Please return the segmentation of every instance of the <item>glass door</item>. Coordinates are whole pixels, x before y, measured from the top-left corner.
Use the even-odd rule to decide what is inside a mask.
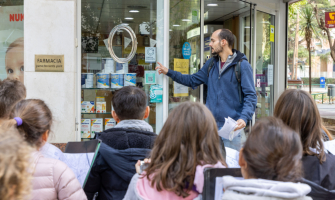
[[[185,74],[194,74],[201,68],[200,58],[201,54],[200,37],[201,30],[200,29],[201,25],[200,20],[200,0],[189,1],[175,0],[170,0],[170,10],[169,51],[169,69],[175,70]],[[170,111],[181,103],[187,101],[200,101],[200,91],[199,87],[193,89],[175,82],[169,79],[169,92],[168,109]]]
[[[274,80],[274,66],[275,58],[274,60],[275,34],[275,16],[270,14],[265,13],[257,10],[256,21],[257,25],[256,34],[256,50],[255,54],[256,62],[256,78],[255,76],[256,84],[256,89],[258,100],[257,106],[255,114],[257,119],[264,117],[269,116],[273,114],[273,96],[274,86],[273,88]]]

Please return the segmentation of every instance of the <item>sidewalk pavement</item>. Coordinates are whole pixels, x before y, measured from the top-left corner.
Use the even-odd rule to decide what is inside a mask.
[[[321,117],[329,118],[334,119],[335,119],[335,104],[331,104],[326,103],[322,104],[317,104],[317,106],[319,110]]]

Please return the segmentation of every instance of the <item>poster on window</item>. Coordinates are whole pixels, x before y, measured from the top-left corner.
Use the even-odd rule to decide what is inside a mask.
[[[183,74],[189,74],[189,59],[180,59],[174,58],[174,70],[179,72]],[[173,96],[175,97],[179,97],[188,96],[189,90],[189,88],[188,87],[183,85],[176,82],[172,82],[174,83],[173,86],[174,90],[173,91]]]
[[[1,6],[0,9],[0,80],[3,80],[7,78],[14,79],[24,82],[24,28],[24,13],[23,5],[18,6]]]

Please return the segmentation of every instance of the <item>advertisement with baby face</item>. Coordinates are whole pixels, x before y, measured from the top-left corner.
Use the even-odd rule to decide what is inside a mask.
[[[24,13],[23,5],[13,5],[11,6],[1,6],[0,9],[0,80],[6,79],[6,78],[19,80],[24,83],[24,31]]]

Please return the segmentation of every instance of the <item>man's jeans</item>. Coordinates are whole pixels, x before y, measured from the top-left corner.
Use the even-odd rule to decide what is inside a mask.
[[[234,149],[238,151],[240,151],[240,150],[243,146],[243,145],[246,140],[245,133],[243,129],[232,141],[222,138],[221,138],[224,143],[225,147],[228,147]]]

